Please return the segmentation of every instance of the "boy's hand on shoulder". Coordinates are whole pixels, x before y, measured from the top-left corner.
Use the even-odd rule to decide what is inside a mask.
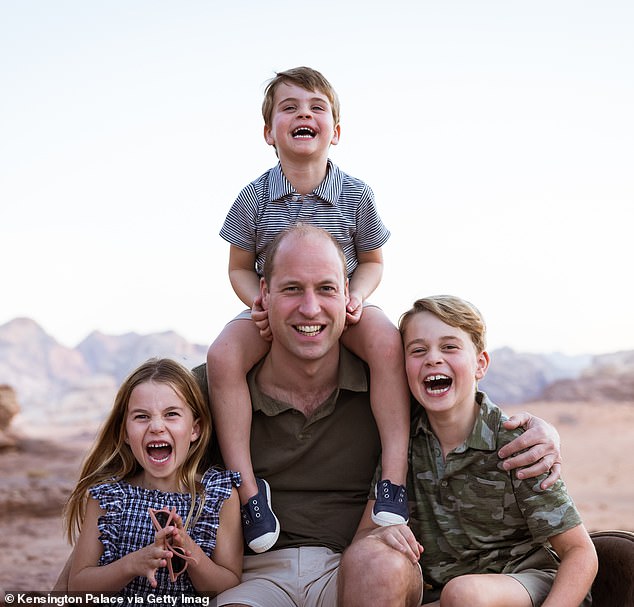
[[[346,307],[346,326],[353,325],[358,323],[361,317],[363,309],[363,303],[361,299],[356,296],[351,294],[349,298],[349,301]]]
[[[367,537],[375,539],[384,543],[391,548],[403,554],[414,563],[418,562],[423,551],[423,547],[416,539],[410,528],[406,525],[391,525],[389,526],[379,527],[369,532]]]
[[[261,297],[259,296],[254,299],[251,310],[251,316],[259,331],[262,338],[267,341],[272,341],[272,334],[268,319],[268,311],[264,309],[263,310]]]

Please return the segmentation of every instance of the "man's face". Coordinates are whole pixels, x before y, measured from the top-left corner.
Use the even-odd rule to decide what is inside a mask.
[[[326,238],[318,234],[307,234],[300,236],[291,234],[281,243],[277,252],[270,284],[262,283],[263,307],[268,310],[269,323],[273,336],[272,348],[287,352],[302,360],[318,360],[330,353],[338,353],[338,341],[344,329],[348,296],[347,280],[342,260],[334,244]]]

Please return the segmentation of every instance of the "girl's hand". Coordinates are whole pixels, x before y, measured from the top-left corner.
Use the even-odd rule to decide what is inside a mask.
[[[157,584],[156,573],[158,569],[167,565],[167,559],[171,557],[171,552],[164,548],[164,535],[160,542],[156,542],[145,547],[129,555],[134,559],[134,568],[138,576],[143,576],[147,578],[152,588],[156,588]],[[164,533],[164,529],[159,533]]]
[[[260,332],[262,338],[267,341],[272,341],[272,333],[270,329],[268,318],[268,311],[263,309],[262,304],[261,296],[254,299],[252,306],[251,313],[252,318]]]
[[[174,529],[171,536],[171,541],[174,546],[180,548],[184,551],[187,556],[192,556],[192,552],[191,548],[195,543],[182,526],[175,528]]]

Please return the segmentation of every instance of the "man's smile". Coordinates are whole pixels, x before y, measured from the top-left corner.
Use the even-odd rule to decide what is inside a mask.
[[[325,325],[294,325],[295,330],[300,333],[307,336],[314,336],[320,333],[323,329]]]

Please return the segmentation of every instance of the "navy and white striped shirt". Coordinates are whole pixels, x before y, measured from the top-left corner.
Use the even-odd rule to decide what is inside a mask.
[[[363,252],[378,249],[388,240],[390,233],[379,217],[371,188],[359,179],[349,176],[328,159],[327,176],[312,193],[304,196],[299,195],[284,175],[279,163],[243,189],[230,209],[220,232],[221,237],[237,247],[255,253],[255,271],[262,277],[267,246],[281,230],[300,222],[308,223],[325,229],[333,235],[342,247],[347,261],[347,272],[349,277],[358,265],[357,251]]]

